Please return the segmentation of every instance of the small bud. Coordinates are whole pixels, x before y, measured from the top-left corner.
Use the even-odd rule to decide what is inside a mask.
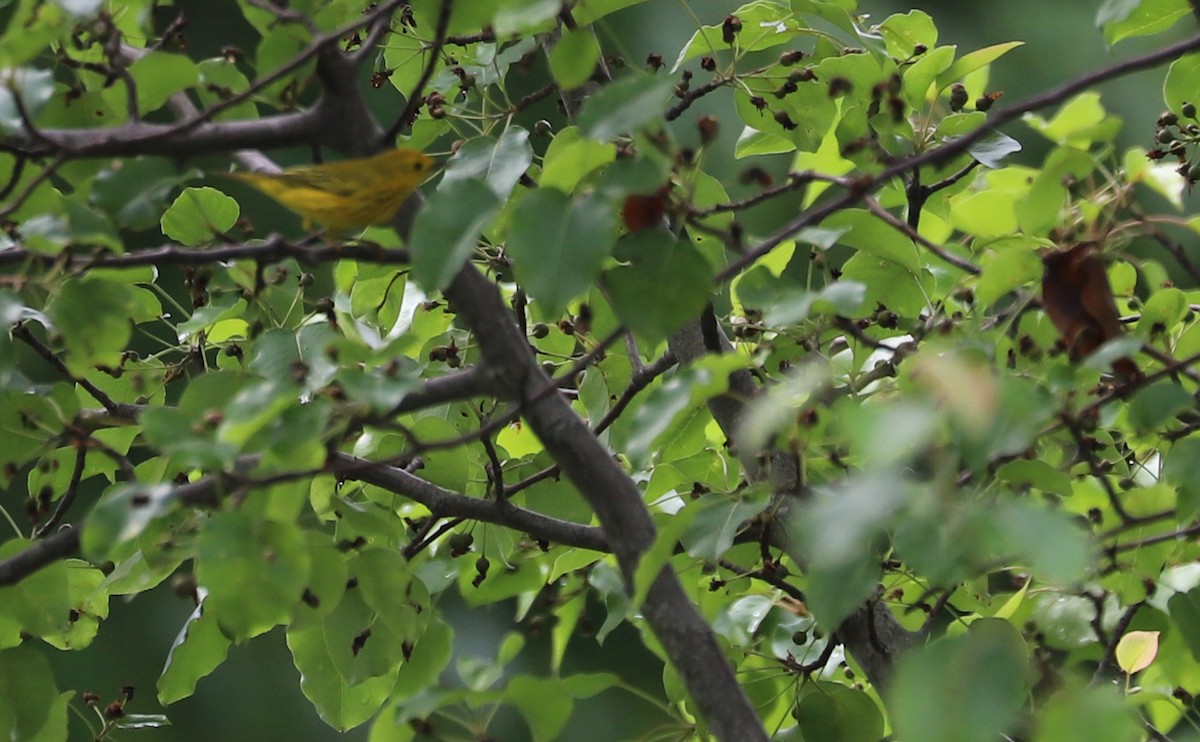
[[[716,61],[712,56],[706,55],[701,57],[700,64],[701,68],[709,72],[716,72]]]
[[[800,50],[791,50],[780,55],[779,63],[784,66],[790,66],[795,64],[805,57],[805,53]]]
[[[976,110],[983,112],[990,110],[997,99],[998,100],[1004,94],[1000,92],[989,92],[979,98],[975,102]]]
[[[1181,107],[1181,112],[1186,118],[1195,119],[1197,115],[1197,109],[1195,104],[1190,102],[1184,102]]]
[[[853,85],[849,79],[842,77],[834,77],[829,81],[828,92],[830,98],[835,98],[846,94],[852,91]]]
[[[708,144],[716,140],[719,133],[719,123],[715,116],[709,115],[703,115],[697,122],[701,143]]]
[[[661,54],[652,53],[647,56],[645,65],[646,69],[651,72],[656,72],[664,66],[664,61]]]
[[[791,118],[787,112],[779,111],[774,116],[775,121],[786,130],[791,131],[796,129],[797,125]]]
[[[954,83],[951,88],[949,103],[951,111],[956,112],[961,112],[969,99],[969,95],[964,85],[960,83]]]
[[[742,30],[742,22],[736,15],[729,15],[724,21],[722,25],[722,37],[724,42],[728,45],[732,45],[736,39],[736,35]]]

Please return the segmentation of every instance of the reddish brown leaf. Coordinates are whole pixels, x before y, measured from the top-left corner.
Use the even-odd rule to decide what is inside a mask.
[[[1078,360],[1092,353],[1105,342],[1122,335],[1122,327],[1103,261],[1097,254],[1098,245],[1094,242],[1082,242],[1068,249],[1051,252],[1043,256],[1044,272],[1042,287],[1043,304],[1051,320],[1059,332],[1072,360]],[[1140,373],[1132,360],[1127,357],[1114,362],[1114,372],[1126,379],[1136,378]]]

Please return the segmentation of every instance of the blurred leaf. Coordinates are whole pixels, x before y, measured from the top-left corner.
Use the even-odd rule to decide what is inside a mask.
[[[548,317],[558,315],[571,299],[585,292],[599,273],[616,240],[616,206],[604,196],[590,194],[572,199],[563,192],[543,187],[529,193],[518,202],[511,215],[506,249],[515,262],[514,269],[519,281],[533,300],[544,303]]]
[[[697,510],[687,529],[680,537],[680,542],[689,555],[715,564],[732,545],[735,537],[746,521],[761,512],[768,504],[771,494],[765,489],[755,489],[733,497],[726,493],[711,493],[689,503],[684,510]]]
[[[1164,380],[1143,388],[1137,392],[1129,403],[1128,411],[1129,421],[1138,432],[1148,432],[1157,428],[1171,419],[1178,413],[1193,406],[1194,400],[1182,387],[1175,383]]]
[[[506,0],[498,9],[493,21],[496,33],[501,36],[538,30],[546,30],[541,27],[553,20],[561,8],[558,0]]]
[[[623,237],[617,248],[632,255],[632,266],[613,269],[604,274],[604,283],[611,295],[614,310],[618,317],[641,338],[652,344],[664,339],[700,313],[711,297],[712,275],[704,259],[689,243],[661,230],[643,230]]]
[[[884,734],[884,721],[876,702],[864,692],[838,683],[817,681],[807,686],[792,713],[806,739],[819,740],[830,742],[877,742]]]
[[[623,134],[632,134],[644,125],[660,117],[664,106],[672,95],[672,85],[669,80],[646,75],[629,77],[604,87],[599,91],[589,96],[580,111],[578,120],[581,131],[591,139],[605,142]]]
[[[968,149],[969,153],[984,166],[991,168],[1000,168],[1003,159],[1009,155],[1021,151],[1022,147],[1018,141],[1000,132],[994,132],[971,145]]]
[[[173,488],[168,484],[145,485],[138,483],[120,483],[109,489],[90,514],[81,539],[81,549],[88,558],[100,563],[109,559],[116,548],[140,536],[152,522],[172,511],[178,505],[173,497]]]
[[[1085,686],[1079,683],[1069,683],[1067,687],[1058,692],[1046,702],[1039,715],[1033,742],[1057,742],[1068,739],[1085,739],[1091,742],[1134,742],[1143,738],[1143,731],[1130,704],[1119,696],[1115,688],[1103,686]]]
[[[1200,587],[1196,587],[1186,592],[1178,592],[1169,599],[1168,606],[1172,622],[1179,630],[1193,658],[1200,659]]]
[[[508,126],[497,140],[484,137],[471,139],[461,146],[447,162],[442,180],[438,186],[438,192],[452,188],[465,181],[473,180],[486,183],[500,202],[508,199],[517,183],[532,163],[533,152],[529,142],[529,132],[518,126]]]
[[[555,81],[561,90],[569,91],[579,87],[589,80],[600,57],[600,50],[593,31],[589,29],[567,30],[550,53],[549,66]]]
[[[568,127],[558,133],[547,148],[543,163],[543,171],[539,184],[541,188],[553,188],[569,193],[573,191],[580,180],[596,169],[614,160],[616,153],[615,145],[605,142],[598,142],[583,136],[577,127]]]
[[[1096,23],[1103,31],[1105,39],[1110,46],[1127,38],[1156,34],[1166,30],[1172,26],[1182,17],[1189,14],[1191,8],[1186,0],[1106,0],[1097,13]]]
[[[1187,523],[1200,514],[1200,438],[1190,437],[1175,441],[1166,454],[1166,459],[1162,471],[1162,479],[1178,488],[1178,521]]]
[[[65,740],[67,731],[66,706],[60,700],[50,665],[43,655],[27,646],[0,651],[0,737],[11,740]]]
[[[1198,101],[1200,86],[1200,54],[1194,53],[1182,57],[1172,62],[1168,70],[1164,83],[1163,95],[1168,108],[1177,114],[1181,114],[1182,105],[1189,102],[1199,105]]]
[[[1028,651],[1020,634],[1009,622],[996,619],[980,619],[972,624],[966,634],[937,641],[922,649],[911,652],[901,659],[894,678],[889,706],[898,736],[924,742],[988,742],[997,738],[1014,724],[1029,689]]]
[[[436,192],[423,207],[415,220],[410,245],[413,257],[413,276],[428,291],[439,290],[447,286],[472,254],[482,231],[490,224],[500,206],[500,202],[492,189],[476,179],[460,181]]]
[[[120,367],[122,355],[132,335],[130,316],[133,312],[136,299],[135,289],[122,283],[99,278],[88,277],[66,281],[62,284],[58,295],[47,308],[47,312],[62,338],[67,351],[64,361],[69,371],[76,376],[84,376],[91,367],[99,365],[114,368]]]
[[[1021,286],[1027,285],[1039,279],[1042,274],[1042,264],[1035,251],[1018,248],[990,251],[985,254],[981,262],[982,272],[976,292],[977,299],[985,306],[990,306],[1007,294]]]
[[[205,525],[196,542],[196,576],[199,584],[208,590],[205,606],[222,630],[238,640],[255,636],[287,621],[294,606],[301,598],[310,572],[311,563],[298,529],[293,525],[268,521],[254,522],[243,513],[227,512],[214,515]]]

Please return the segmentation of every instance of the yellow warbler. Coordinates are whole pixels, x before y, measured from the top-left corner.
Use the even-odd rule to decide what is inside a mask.
[[[275,174],[257,173],[230,173],[236,178],[252,185],[302,217],[306,228],[315,223],[333,231],[346,231],[389,222],[404,202],[426,177],[433,165],[433,159],[413,148],[397,148],[369,157],[316,165],[289,168]]]

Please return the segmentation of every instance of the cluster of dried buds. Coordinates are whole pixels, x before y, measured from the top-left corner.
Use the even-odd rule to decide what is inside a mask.
[[[1163,113],[1157,118],[1154,138],[1157,145],[1147,153],[1147,159],[1158,160],[1171,156],[1176,158],[1180,164],[1176,171],[1192,186],[1200,180],[1200,161],[1194,161],[1188,151],[1200,141],[1200,125],[1197,121],[1197,108],[1194,103],[1186,102],[1181,105],[1180,113],[1188,122],[1181,121],[1181,116],[1169,111]]]

